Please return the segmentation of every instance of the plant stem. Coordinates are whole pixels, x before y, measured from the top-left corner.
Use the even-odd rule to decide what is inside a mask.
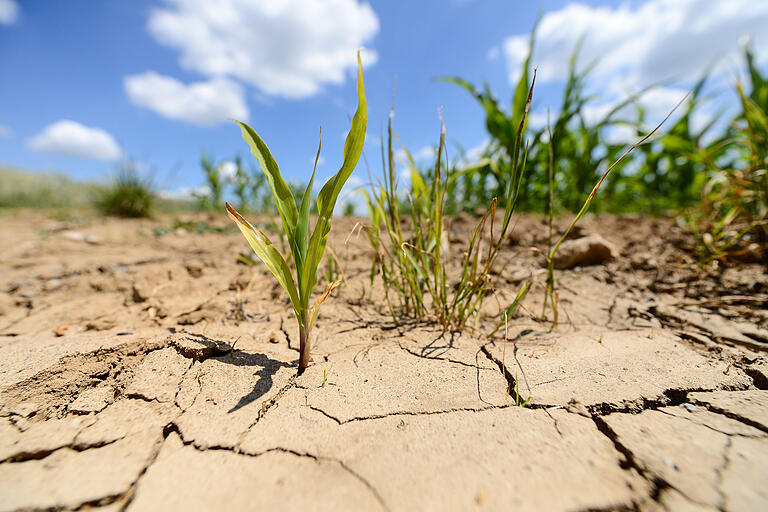
[[[308,366],[310,357],[310,346],[309,333],[301,323],[299,328],[300,342],[300,354],[298,371],[298,375],[302,375]]]

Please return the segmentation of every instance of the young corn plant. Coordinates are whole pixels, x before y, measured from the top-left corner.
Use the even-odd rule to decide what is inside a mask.
[[[243,136],[260,165],[272,193],[294,261],[295,278],[287,262],[265,234],[253,226],[227,202],[226,207],[229,216],[237,225],[257,255],[264,263],[287,293],[298,322],[300,345],[298,375],[302,374],[308,366],[310,358],[310,335],[320,307],[339,282],[328,283],[323,294],[318,297],[310,308],[310,299],[317,283],[318,267],[325,251],[335,205],[342,188],[354,169],[362,152],[367,122],[367,111],[361,61],[358,53],[358,66],[357,85],[358,103],[344,147],[343,163],[339,171],[327,181],[318,194],[316,201],[318,215],[314,230],[310,233],[310,206],[317,163],[320,153],[319,146],[315,163],[315,169],[298,207],[294,196],[279,169],[266,144],[250,126],[237,120]]]

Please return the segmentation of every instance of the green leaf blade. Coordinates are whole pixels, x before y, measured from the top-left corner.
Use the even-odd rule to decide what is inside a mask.
[[[301,315],[298,307],[300,303],[296,286],[287,263],[265,234],[254,227],[227,202],[226,207],[228,215],[236,224],[258,257],[261,259],[283,288],[288,294],[291,302],[297,315],[301,323]]]
[[[317,197],[318,218],[315,228],[310,239],[304,269],[300,279],[299,287],[302,299],[306,304],[316,284],[316,276],[317,268],[324,252],[330,230],[333,212],[339,193],[356,166],[362,152],[367,124],[367,109],[361,59],[358,53],[358,69],[357,82],[358,106],[353,118],[350,130],[346,138],[344,149],[344,159],[340,170],[325,183]]]
[[[257,159],[266,178],[279,212],[285,230],[294,251],[295,235],[298,218],[298,212],[295,200],[291,191],[281,174],[278,166],[266,144],[252,128],[245,123],[235,120],[241,129],[243,138],[251,148],[251,152]]]

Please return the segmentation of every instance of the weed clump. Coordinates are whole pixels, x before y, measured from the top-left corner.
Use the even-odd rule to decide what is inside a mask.
[[[125,164],[121,169],[112,184],[96,188],[93,197],[93,204],[101,214],[127,218],[146,218],[151,216],[155,206],[156,198],[149,181],[141,177],[133,165]]]
[[[476,319],[484,300],[495,290],[490,275],[493,265],[510,228],[511,216],[518,202],[527,151],[521,147],[535,82],[535,71],[532,82],[522,97],[511,163],[505,178],[507,186],[501,199],[504,210],[502,225],[498,231],[494,230],[498,198],[494,197],[475,229],[463,255],[458,284],[450,282],[446,266],[448,232],[444,221],[447,195],[460,176],[475,171],[477,167],[451,172],[445,150],[445,127],[441,119],[441,130],[434,169],[426,181],[419,172],[410,153],[403,147],[411,172],[411,188],[407,195],[407,212],[410,231],[404,229],[401,223],[401,200],[397,185],[398,177],[394,160],[392,119],[394,115],[389,116],[387,145],[382,139],[383,184],[373,188],[372,195],[365,194],[372,224],[368,229],[369,240],[375,252],[371,275],[372,281],[377,271],[382,275],[388,307],[396,324],[400,315],[412,316],[419,320],[433,319],[447,331],[463,331],[470,319]],[[398,312],[392,302],[391,294],[396,296]],[[496,165],[492,162],[483,162],[479,166]],[[512,311],[520,304],[519,300],[513,304]]]

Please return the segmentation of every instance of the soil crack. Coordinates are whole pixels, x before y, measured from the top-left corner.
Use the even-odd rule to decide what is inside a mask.
[[[340,425],[354,422],[363,421],[376,420],[394,416],[423,416],[447,414],[461,412],[481,412],[494,409],[505,409],[513,406],[512,404],[498,405],[490,405],[486,407],[477,407],[453,408],[434,411],[424,411],[420,412],[406,411],[399,411],[383,414],[353,417],[345,420],[336,417],[318,407],[308,404],[307,407],[322,414]]]

